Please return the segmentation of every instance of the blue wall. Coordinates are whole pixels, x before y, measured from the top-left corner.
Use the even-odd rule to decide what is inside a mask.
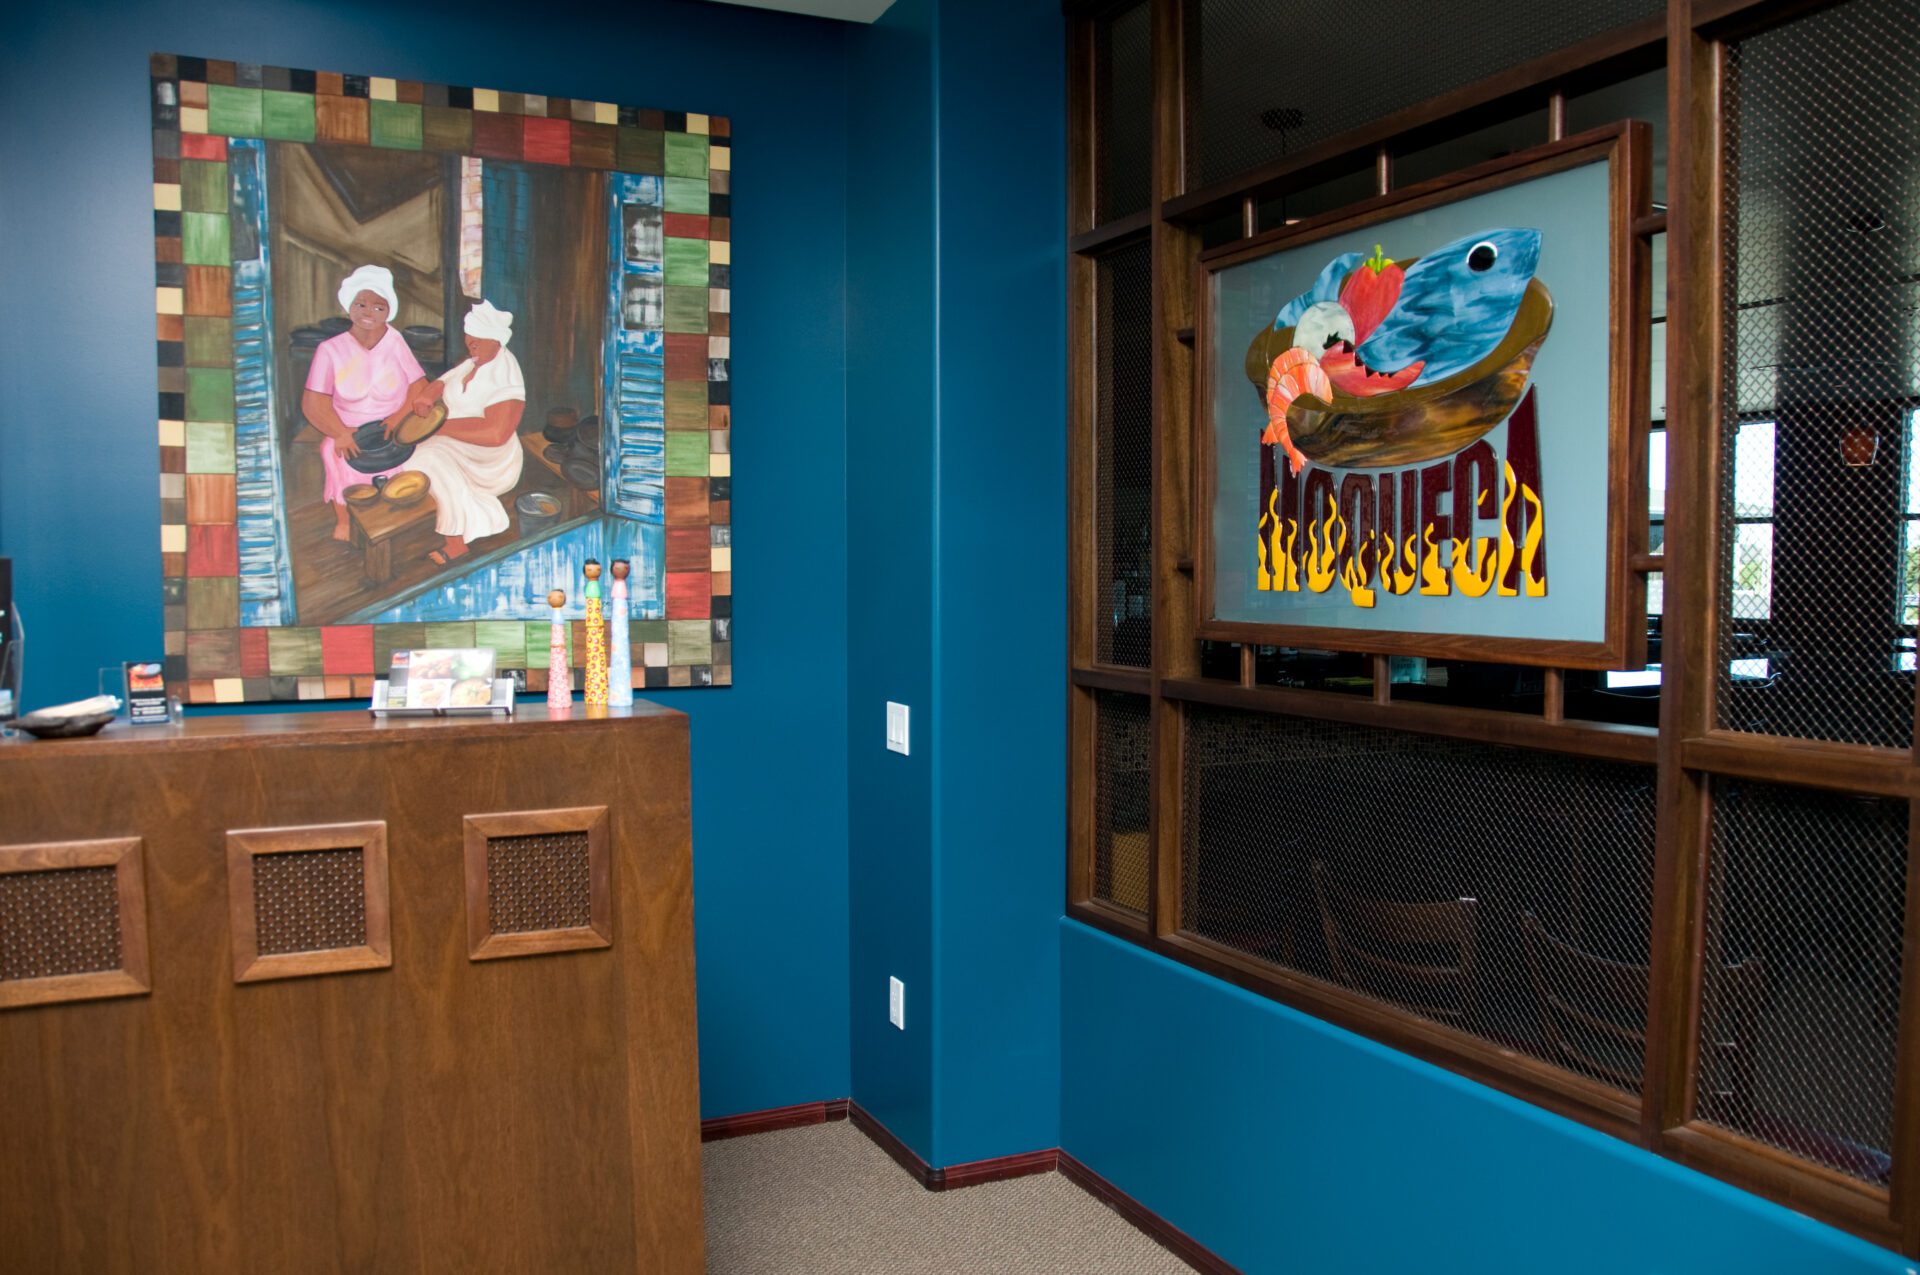
[[[1552,1270],[1567,1275],[1739,1270],[1754,1275],[1911,1275],[1916,1267],[1897,1256],[1681,1166],[1073,922],[1062,922],[1063,1066],[1062,1144],[1068,1152],[1245,1272],[1426,1272],[1443,1275]]]
[[[849,812],[851,1068],[853,1097],[925,1158],[932,1155],[933,910],[931,800],[933,752],[931,747],[934,561],[934,420],[938,371],[934,342],[934,23],[931,3],[901,0],[872,27],[850,33],[848,65],[848,383],[847,387]],[[905,757],[884,749],[885,704],[892,699],[912,710],[912,751]],[[906,1031],[886,1022],[888,976],[906,983]]]
[[[1065,814],[1066,512],[1064,25],[1058,3],[954,4],[940,5],[937,270],[940,391],[937,422],[938,593],[935,644],[935,928],[939,1015],[935,1045],[935,1163],[948,1165],[1059,1144],[1058,1111],[1050,1083],[1058,1073],[1058,920],[1062,910]]]
[[[28,703],[48,703],[94,693],[97,667],[159,652],[161,628],[147,55],[160,51],[545,93],[726,115],[733,120],[735,502],[736,686],[656,697],[693,715],[695,856],[703,1115],[727,1114],[848,1094],[845,354],[846,108],[844,28],[837,24],[703,3],[375,4],[360,0],[161,0],[156,3],[14,4],[0,23],[0,271],[10,304],[0,314],[0,555],[12,556],[29,641]]]
[[[1052,0],[899,0],[877,24],[850,36],[849,368],[851,1005],[853,1097],[932,1164],[943,1166],[1057,1145],[1058,927],[1062,893],[1065,613],[1063,18]],[[905,701],[913,712],[913,752],[904,758],[882,748],[885,700]],[[906,1030],[885,1022],[887,976],[907,983]]]

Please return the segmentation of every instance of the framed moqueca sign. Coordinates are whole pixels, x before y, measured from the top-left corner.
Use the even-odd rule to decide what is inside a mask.
[[[1644,659],[1645,582],[1629,560],[1645,544],[1648,258],[1632,222],[1645,211],[1645,125],[1622,124],[1535,149],[1202,255],[1196,330],[1202,637],[1264,644],[1598,668],[1620,668]]]
[[[485,647],[529,691],[575,674],[551,665],[549,589],[565,590],[571,667],[584,655],[583,564],[627,560],[631,669],[613,673],[642,688],[731,684],[731,131],[726,118],[495,89],[166,55],[151,60],[165,674],[193,702],[366,698],[393,649]]]

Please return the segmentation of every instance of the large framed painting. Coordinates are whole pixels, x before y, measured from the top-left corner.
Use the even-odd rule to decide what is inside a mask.
[[[549,589],[564,588],[580,653],[584,562],[628,561],[634,687],[723,686],[731,683],[730,126],[719,117],[490,89],[157,54],[151,61],[166,676],[192,703],[366,697],[394,648],[484,646],[532,692],[574,671],[549,668]]]
[[[1594,668],[1622,668],[1645,659],[1645,581],[1630,559],[1644,548],[1649,256],[1633,222],[1647,210],[1645,125],[1622,124],[1523,153],[1201,255],[1196,298],[1196,421],[1203,637],[1263,644]]]

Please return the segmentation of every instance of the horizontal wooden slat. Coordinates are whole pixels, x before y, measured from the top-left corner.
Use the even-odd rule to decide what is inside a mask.
[[[1131,239],[1145,236],[1150,230],[1153,219],[1151,208],[1103,224],[1070,238],[1068,247],[1071,253],[1087,255],[1097,254]]]
[[[1553,723],[1525,714],[1394,701],[1382,704],[1364,697],[1286,687],[1246,686],[1207,679],[1171,679],[1161,682],[1162,694],[1167,698],[1263,712],[1394,729],[1646,765],[1654,764],[1658,734],[1653,728],[1569,720]]]
[[[1680,763],[1685,769],[1848,792],[1907,798],[1920,793],[1920,774],[1907,750],[1823,741],[1794,739],[1715,730],[1705,737],[1680,740]]]
[[[1143,669],[1124,669],[1109,667],[1074,668],[1070,674],[1073,684],[1085,688],[1143,694],[1150,694],[1152,680],[1150,671]]]
[[[1548,87],[1564,81],[1590,79],[1598,82],[1658,67],[1664,55],[1665,20],[1662,14],[1613,30],[1424,101],[1261,166],[1242,175],[1194,190],[1164,202],[1161,213],[1169,220],[1192,224],[1210,221],[1238,210],[1246,196],[1261,202],[1299,184],[1303,176],[1357,156],[1376,159],[1378,147],[1444,120],[1485,109],[1525,95],[1538,96],[1543,107]]]
[[[1879,1243],[1891,1246],[1899,1241],[1899,1229],[1892,1218],[1887,1191],[1714,1125],[1695,1122],[1663,1133],[1660,1148],[1675,1160],[1796,1209],[1837,1222]]]
[[[1638,1098],[1543,1061],[1311,977],[1269,964],[1187,932],[1139,941],[1150,949],[1334,1024],[1465,1075],[1628,1141],[1638,1139]]]

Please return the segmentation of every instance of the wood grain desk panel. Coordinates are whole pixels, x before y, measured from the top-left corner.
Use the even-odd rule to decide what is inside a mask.
[[[534,705],[518,720],[372,721],[360,712],[196,718],[179,727],[115,727],[93,741],[0,742],[0,845],[137,836],[145,844],[150,995],[0,1011],[0,1232],[18,1269],[50,1272],[699,1271],[703,1269],[692,940],[687,725],[684,715],[639,705],[556,722]],[[228,831],[375,820],[388,824],[392,966],[238,985],[234,979],[224,855]],[[469,960],[463,860],[464,816],[604,804],[609,812],[612,945],[511,960]]]

